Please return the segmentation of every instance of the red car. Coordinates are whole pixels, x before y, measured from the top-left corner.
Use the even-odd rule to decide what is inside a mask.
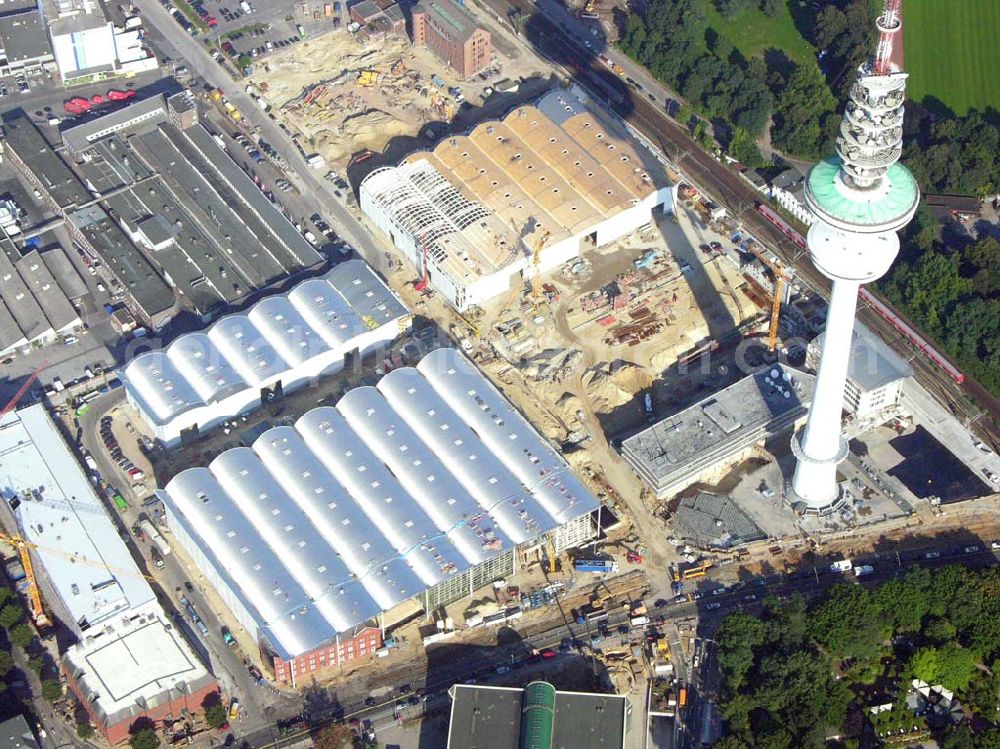
[[[549,648],[547,648],[540,651],[540,654],[543,659],[551,659],[557,656],[556,652]]]
[[[218,25],[217,17],[211,16],[207,18],[206,22],[208,26],[213,28]]]

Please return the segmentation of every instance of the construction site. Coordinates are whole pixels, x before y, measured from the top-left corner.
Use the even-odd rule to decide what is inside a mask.
[[[427,48],[412,46],[404,36],[391,34],[376,40],[362,34],[347,35],[331,32],[269,57],[253,80],[279,120],[285,124],[307,152],[320,154],[329,166],[343,169],[353,158],[371,151],[380,153],[395,136],[416,136],[427,123],[450,123],[466,100],[477,105],[493,93],[496,81],[492,85],[464,83]],[[521,74],[530,75],[541,69],[509,70],[498,61],[491,70],[495,78],[502,66],[505,75]]]

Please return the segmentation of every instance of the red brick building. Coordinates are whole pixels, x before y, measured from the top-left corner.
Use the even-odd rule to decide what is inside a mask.
[[[219,690],[216,679],[197,658],[176,627],[169,624],[158,610],[114,622],[114,626],[101,627],[92,635],[89,630],[82,641],[68,649],[61,664],[68,686],[86,710],[92,723],[111,745],[128,741],[130,728],[137,719],[148,719],[157,724],[201,712],[206,697]]]
[[[478,25],[474,17],[463,7],[453,0],[431,0],[417,4],[412,11],[413,44],[426,46],[434,52],[462,78],[470,78],[490,65],[492,57],[491,34]]]
[[[357,626],[351,635],[343,634],[324,646],[302,654],[289,662],[273,655],[273,665],[276,682],[294,685],[300,678],[315,676],[317,672],[351,662],[374,657],[375,651],[382,647],[381,629],[371,624]]]

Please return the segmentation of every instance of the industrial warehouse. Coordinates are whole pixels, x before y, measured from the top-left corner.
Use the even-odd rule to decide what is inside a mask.
[[[673,213],[674,193],[661,166],[650,153],[633,147],[620,123],[613,122],[577,88],[548,92],[534,105],[519,106],[500,121],[481,123],[468,134],[444,138],[433,151],[412,154],[398,166],[375,170],[360,183],[360,208],[453,306],[462,311],[509,291],[517,278],[544,273],[594,247],[603,246],[653,221],[656,209]]]
[[[4,121],[3,152],[51,213],[51,223],[64,222],[90,267],[99,268],[141,325],[159,330],[183,309],[208,322],[233,307],[242,305],[254,292],[324,265],[324,260],[199,122],[195,103],[190,93],[182,92],[165,98],[161,95],[133,99],[123,106],[86,119],[62,131],[65,161],[56,154],[34,124],[21,113]]]
[[[218,688],[216,682],[166,615],[97,496],[90,481],[41,403],[6,415],[0,422],[0,492],[5,500],[0,510],[5,526],[15,528],[30,552],[31,585],[28,598],[35,623],[61,621],[77,640],[62,655],[62,669],[70,687],[104,737],[112,744],[127,739],[130,726],[141,715],[156,720],[170,714],[199,710],[205,696]]]
[[[324,276],[302,282],[285,294],[263,298],[244,313],[225,316],[206,331],[182,335],[165,349],[141,354],[121,371],[129,402],[135,407],[156,438],[169,447],[197,435],[224,420],[255,409],[265,400],[281,396],[324,374],[340,371],[349,355],[361,356],[391,341],[408,328],[410,317],[405,307],[364,261],[352,260],[335,267]]]
[[[459,351],[446,348],[433,351],[414,368],[396,368],[374,386],[352,389],[335,406],[312,409],[290,426],[272,427],[248,447],[229,449],[206,466],[181,471],[160,493],[172,535],[221,595],[237,621],[272,655],[276,679],[292,683],[323,668],[371,654],[380,644],[381,631],[413,613],[413,598],[425,612],[462,598],[493,581],[514,573],[521,563],[577,546],[595,535],[592,515],[600,505],[560,456]]]

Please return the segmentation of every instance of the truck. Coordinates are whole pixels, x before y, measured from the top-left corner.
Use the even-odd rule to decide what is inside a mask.
[[[683,708],[686,704],[687,699],[686,688],[682,686],[679,691],[678,698],[678,707]]]
[[[853,564],[849,558],[845,560],[839,560],[832,563],[829,568],[832,573],[845,573],[851,571]]]
[[[873,565],[869,565],[858,565],[853,568],[854,573],[856,577],[860,577],[874,573],[875,569]]]
[[[136,92],[131,89],[123,91],[123,90],[112,89],[107,92],[107,100],[112,101],[126,101],[136,97]]]
[[[153,546],[157,548],[161,554],[165,556],[171,553],[171,548],[165,540],[155,528],[149,520],[143,520],[138,523],[138,526],[149,540]]]
[[[253,11],[247,0],[241,0],[239,4],[241,8],[245,14],[249,14],[253,12]]]
[[[151,558],[154,565],[157,569],[163,569],[165,565],[162,555],[157,547],[153,546],[151,549]]]
[[[578,572],[590,572],[603,574],[610,573],[617,573],[619,569],[619,564],[616,560],[607,559],[603,560],[576,560],[574,563],[574,569]]]
[[[441,77],[434,73],[431,78],[433,84],[437,87],[442,89],[446,86],[445,82]]]
[[[85,458],[85,462],[89,470],[94,474],[98,473],[98,467],[93,457],[88,454]]]

